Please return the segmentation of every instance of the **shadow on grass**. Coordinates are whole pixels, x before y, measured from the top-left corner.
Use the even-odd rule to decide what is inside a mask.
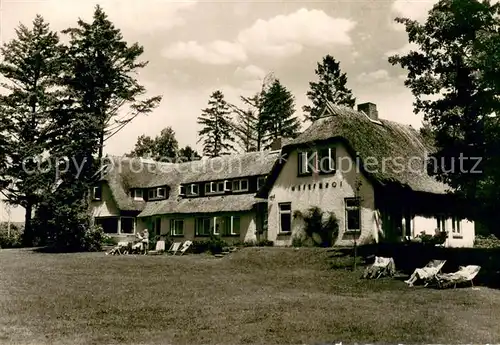
[[[37,253],[56,254],[80,253],[90,252],[88,250],[84,250],[80,248],[75,248],[69,247],[63,248],[51,246],[43,246],[45,247],[28,248],[26,248],[30,250]],[[102,252],[100,251],[93,251],[96,252]]]

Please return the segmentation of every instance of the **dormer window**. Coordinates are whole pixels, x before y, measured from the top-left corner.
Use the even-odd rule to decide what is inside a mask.
[[[225,183],[222,181],[218,182],[210,182],[205,184],[205,194],[215,194],[224,193],[224,191]]]
[[[219,193],[224,192],[224,182],[217,182],[217,192]]]
[[[249,188],[248,183],[248,179],[243,179],[241,180],[237,180],[233,181],[233,192],[239,192],[248,191]]]
[[[101,200],[102,198],[102,187],[100,186],[94,186],[92,192],[92,199],[95,200]]]
[[[148,192],[148,199],[153,199],[157,198],[157,190],[155,189],[150,189]]]
[[[199,193],[199,188],[197,184],[191,184],[189,189],[190,195],[198,195]]]
[[[185,196],[186,194],[186,186],[182,186],[182,184],[179,188],[179,196]]]
[[[166,189],[164,188],[158,188],[157,191],[157,197],[160,198],[165,198],[166,196]]]
[[[162,199],[166,198],[166,188],[164,187],[157,187],[159,188],[155,188],[149,189],[148,194],[148,199],[151,200],[158,199]]]
[[[133,189],[131,193],[134,200],[140,201],[144,200],[143,197],[143,190],[141,189]]]

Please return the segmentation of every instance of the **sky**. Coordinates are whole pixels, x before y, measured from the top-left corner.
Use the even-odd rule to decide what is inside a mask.
[[[4,43],[15,37],[15,29],[21,22],[29,27],[36,14],[41,14],[56,32],[76,25],[78,18],[90,22],[95,4],[100,4],[109,18],[122,32],[125,40],[131,43],[137,42],[144,47],[143,59],[150,63],[138,73],[138,79],[148,90],[147,96],[163,95],[162,103],[151,114],[139,117],[106,142],[105,153],[122,155],[131,151],[138,137],[143,134],[155,137],[165,127],[172,126],[180,146],[190,145],[202,151],[197,133],[200,129],[196,121],[213,91],[221,89],[227,101],[239,105],[239,95],[250,96],[259,90],[263,77],[271,71],[295,96],[297,117],[302,118],[302,106],[308,104],[306,96],[310,81],[314,81],[316,64],[328,53],[340,62],[340,68],[348,75],[348,85],[359,103],[370,102],[377,104],[379,117],[419,127],[423,118],[413,113],[413,97],[403,84],[406,74],[404,70],[387,62],[387,57],[396,53],[405,53],[412,48],[401,25],[394,22],[395,17],[402,16],[422,21],[436,0],[392,0],[270,1],[256,0],[252,1],[112,0],[93,1],[85,0],[0,0],[0,41]],[[11,219],[19,221],[23,219],[23,208],[13,208]],[[6,211],[0,207],[0,221],[6,218]]]

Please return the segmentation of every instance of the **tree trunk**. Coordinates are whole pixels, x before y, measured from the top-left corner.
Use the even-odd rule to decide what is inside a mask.
[[[33,230],[31,225],[32,215],[32,210],[33,206],[31,202],[26,203],[25,211],[26,209],[25,218],[24,230],[23,239],[23,246],[28,247],[32,247],[33,245]]]
[[[101,161],[103,154],[104,136],[104,128],[101,132],[99,142],[98,160],[99,161]]]

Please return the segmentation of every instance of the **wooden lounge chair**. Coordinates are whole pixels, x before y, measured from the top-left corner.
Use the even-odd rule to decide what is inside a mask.
[[[408,280],[404,281],[410,286],[414,286],[412,285],[419,280],[424,281],[424,286],[427,286],[430,282],[434,281],[436,276],[440,273],[442,268],[445,264],[447,260],[431,260],[427,265],[422,268],[417,268],[413,273]]]
[[[375,261],[372,266],[368,267],[364,272],[362,278],[367,279],[378,279],[384,276],[393,276],[395,273],[395,264],[393,258],[379,257],[375,257]]]
[[[455,289],[458,284],[462,284],[470,282],[472,288],[474,285],[473,280],[477,275],[482,267],[475,265],[469,265],[467,266],[460,266],[460,268],[457,272],[445,274],[440,274],[436,276],[436,280],[438,287],[443,288],[450,287],[452,284]]]
[[[190,240],[186,241],[185,241],[179,251],[181,256],[182,255],[186,252],[186,250],[192,245],[192,241],[188,241]]]
[[[156,242],[155,250],[148,251],[148,254],[152,255],[163,254],[161,253],[165,252],[165,241],[161,240],[160,240]]]
[[[182,243],[183,242],[173,242],[171,246],[167,252],[168,253],[173,255],[177,254],[176,253],[179,249]]]

